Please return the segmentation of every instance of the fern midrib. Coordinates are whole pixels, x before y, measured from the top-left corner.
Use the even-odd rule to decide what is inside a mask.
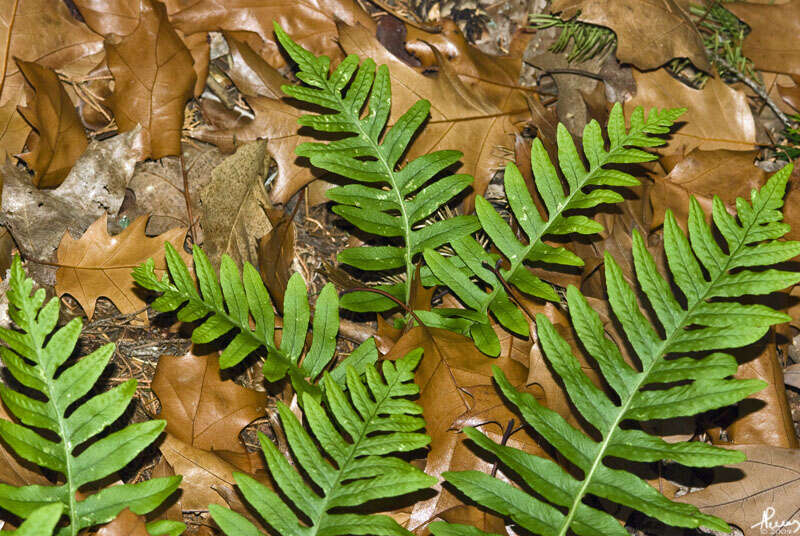
[[[368,142],[373,150],[374,156],[384,168],[391,185],[391,190],[394,194],[399,208],[403,223],[403,234],[405,245],[405,260],[406,268],[405,303],[410,304],[411,283],[414,267],[412,260],[411,227],[405,204],[405,200],[397,184],[394,170],[382,153],[378,141],[373,139],[363,127],[361,119],[345,102],[340,91],[330,85],[326,76],[321,78],[330,94],[334,95],[340,105],[340,109],[356,127],[360,136]]]
[[[309,536],[317,536],[323,521],[327,516],[327,504],[330,502],[331,492],[337,489],[348,466],[353,461],[356,452],[360,444],[367,436],[369,424],[379,413],[380,406],[389,398],[391,398],[392,388],[397,384],[400,374],[398,373],[392,383],[387,382],[387,389],[385,395],[375,402],[373,409],[368,418],[362,420],[363,426],[360,431],[359,436],[351,445],[350,451],[346,459],[339,467],[339,471],[336,479],[329,489],[325,491],[321,510],[322,514],[318,522],[311,527],[312,530]]]
[[[731,264],[747,242],[747,237],[754,225],[758,225],[758,217],[763,207],[753,213],[753,218],[746,228],[734,250],[730,252],[724,264],[716,274],[707,283],[705,291],[685,311],[680,321],[672,331],[664,338],[659,346],[651,355],[651,362],[644,367],[637,381],[626,400],[621,404],[619,412],[604,434],[596,457],[590,469],[585,474],[583,483],[575,497],[562,526],[558,536],[565,536],[577,511],[577,507],[586,493],[595,472],[604,459],[607,448],[637,393],[645,385],[648,378],[653,369],[664,356],[666,350],[683,330],[690,325],[695,309],[706,300],[722,276],[727,273]],[[640,358],[641,363],[645,361]]]
[[[585,175],[583,180],[567,195],[563,204],[559,204],[556,213],[549,216],[540,230],[535,236],[529,236],[529,243],[523,248],[523,252],[512,262],[505,276],[506,280],[510,280],[516,273],[518,269],[524,265],[524,261],[536,245],[548,233],[549,229],[563,217],[564,212],[570,210],[570,206],[574,198],[589,182],[611,159],[619,150],[623,150],[630,139],[641,134],[645,126],[635,133],[631,132],[615,147],[611,148],[602,160]],[[481,313],[487,313],[488,309],[503,288],[502,284],[497,284],[489,294]]]
[[[70,523],[69,530],[72,536],[77,536],[78,532],[77,503],[76,495],[77,489],[74,485],[72,476],[74,471],[72,466],[73,458],[71,454],[72,448],[64,414],[66,408],[62,408],[59,399],[56,394],[54,385],[51,378],[46,374],[44,363],[44,338],[39,335],[35,312],[29,309],[25,312],[29,325],[24,327],[34,340],[36,353],[37,365],[36,369],[42,382],[46,387],[46,395],[50,403],[55,407],[65,464],[65,477],[69,500],[69,513]]]

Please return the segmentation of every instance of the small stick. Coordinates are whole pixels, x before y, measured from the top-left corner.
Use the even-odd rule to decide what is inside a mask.
[[[192,206],[189,188],[187,171],[185,167],[185,163],[182,148],[179,155],[179,160],[183,182],[183,190],[189,224],[189,229],[192,245],[196,245],[196,237],[195,224],[193,216]]]

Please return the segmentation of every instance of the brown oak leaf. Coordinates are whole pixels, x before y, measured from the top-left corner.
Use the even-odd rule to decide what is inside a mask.
[[[164,245],[168,241],[179,251],[187,262],[191,257],[182,250],[186,229],[176,228],[155,237],[147,237],[144,233],[148,218],[144,216],[134,220],[120,235],[110,236],[107,230],[107,216],[104,214],[90,226],[79,239],[73,238],[67,231],[64,235],[57,251],[56,293],[60,296],[70,293],[80,304],[91,320],[97,299],[102,296],[109,298],[124,315],[141,310],[146,304],[131,274],[132,269],[150,258],[154,259],[156,273],[163,274],[166,269]],[[146,321],[146,313],[142,313],[141,319]]]

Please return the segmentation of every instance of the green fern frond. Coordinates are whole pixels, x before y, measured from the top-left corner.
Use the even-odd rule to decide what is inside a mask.
[[[745,305],[728,298],[772,293],[800,281],[800,273],[772,269],[750,270],[786,261],[800,254],[800,242],[779,241],[788,231],[780,210],[791,167],[787,166],[751,195],[751,203],[737,198],[738,220],[729,214],[719,197],[713,200],[713,221],[727,248],[720,248],[697,200],[691,199],[688,240],[668,211],[664,226],[664,244],[671,277],[684,296],[673,295],[669,281],[661,275],[639,232],[633,232],[633,250],[637,280],[661,326],[653,327],[639,307],[635,292],[626,282],[620,268],[611,256],[606,254],[605,273],[611,307],[639,361],[640,371],[625,363],[620,349],[606,336],[600,317],[576,288],[570,287],[567,293],[569,311],[576,334],[620,400],[615,404],[585,375],[567,343],[543,314],[536,317],[540,344],[555,373],[560,377],[573,404],[600,436],[599,443],[572,426],[557,413],[537,403],[532,396],[516,391],[497,368],[493,377],[506,397],[518,407],[524,419],[583,474],[578,480],[554,462],[494,442],[471,427],[465,433],[482,449],[493,454],[544,500],[481,472],[445,472],[445,479],[479,504],[506,516],[535,534],[564,536],[569,530],[582,536],[624,536],[628,534],[614,517],[583,502],[587,493],[635,509],[672,526],[693,528],[701,526],[728,532],[727,523],[688,504],[672,502],[634,474],[604,464],[607,456],[639,462],[651,462],[668,459],[687,466],[706,467],[741,462],[744,454],[697,442],[670,443],[622,422],[664,419],[691,415],[733,404],[762,389],[766,382],[753,379],[730,379],[738,371],[736,358],[716,350],[746,346],[760,339],[772,325],[791,320],[788,316],[763,305]],[[447,534],[471,534],[470,529],[448,528]],[[699,357],[686,354],[713,351],[710,355]],[[441,527],[432,527],[433,532],[442,536]]]
[[[315,304],[312,343],[304,355],[304,348],[311,314],[305,282],[299,273],[294,273],[289,280],[284,299],[284,318],[280,345],[275,344],[275,316],[269,294],[256,268],[246,261],[241,274],[233,259],[224,254],[221,261],[219,279],[207,257],[199,246],[193,247],[193,259],[200,293],[183,259],[171,244],[165,243],[168,274],[159,279],[155,272],[152,258],[134,269],[133,278],[140,286],[162,294],[151,305],[155,310],[163,312],[178,311],[178,320],[190,323],[206,318],[192,333],[192,341],[200,344],[209,343],[232,331],[238,332],[220,355],[220,368],[233,367],[260,347],[267,351],[263,372],[268,381],[277,381],[288,375],[297,391],[310,393],[319,399],[320,389],[308,380],[318,378],[334,357],[339,326],[339,299],[331,282],[324,286]],[[377,360],[378,355],[373,338],[360,345],[341,365],[355,367],[358,372]],[[344,371],[333,373],[337,381],[343,381]]]
[[[510,225],[498,214],[487,200],[480,196],[476,199],[476,211],[482,227],[498,250],[508,259],[509,267],[498,270],[502,279],[526,294],[552,301],[559,301],[552,287],[535,276],[525,267],[526,263],[540,263],[551,266],[583,266],[583,261],[567,249],[548,245],[543,240],[545,236],[563,236],[571,234],[593,234],[602,231],[602,225],[583,215],[570,215],[571,211],[591,208],[604,203],[618,203],[624,199],[618,192],[601,187],[638,185],[639,181],[630,175],[608,165],[646,162],[655,159],[654,155],[640,149],[662,145],[664,140],[653,135],[665,134],[685,109],[651,110],[646,119],[642,107],[635,109],[630,119],[630,128],[626,129],[621,105],[615,104],[611,111],[607,128],[609,147],[607,151],[599,124],[594,120],[585,127],[583,135],[583,153],[589,165],[587,170],[569,132],[562,124],[558,125],[557,134],[559,167],[567,186],[566,192],[559,176],[540,140],[534,140],[531,151],[531,159],[536,188],[548,213],[547,220],[543,219],[528,190],[519,169],[510,162],[505,169],[504,184],[511,211],[527,237],[527,243],[518,240]],[[450,241],[457,257],[445,257],[433,250],[424,251],[425,261],[435,277],[454,292],[470,310],[470,321],[464,326],[479,348],[489,355],[498,355],[500,347],[497,338],[489,323],[488,313],[492,313],[505,328],[526,337],[529,330],[525,317],[512,302],[497,275],[486,266],[495,266],[496,258],[488,253],[470,235]],[[433,325],[437,324],[433,313],[424,318]],[[473,278],[492,289],[487,294]],[[447,311],[454,315],[464,315],[463,310]],[[465,264],[468,270],[458,269]]]
[[[53,534],[56,526],[62,515],[64,507],[62,503],[53,503],[37,509],[23,522],[17,530],[5,533],[9,536],[48,536]]]
[[[347,137],[327,143],[303,143],[296,150],[297,156],[308,157],[313,166],[350,178],[359,183],[333,188],[327,191],[328,197],[337,203],[333,208],[334,212],[367,233],[400,241],[400,245],[364,246],[345,249],[338,256],[338,261],[368,272],[405,268],[406,281],[410,281],[414,272],[414,260],[424,249],[437,247],[458,236],[468,235],[479,228],[474,216],[458,216],[416,228],[424,220],[470,185],[473,177],[463,174],[449,175],[431,182],[433,178],[457,162],[463,154],[459,151],[443,150],[424,155],[399,168],[399,164],[414,135],[429,115],[430,102],[419,100],[385,131],[391,108],[391,92],[389,72],[385,65],[378,66],[369,58],[359,65],[358,56],[350,55],[330,74],[330,59],[325,56],[317,57],[296,43],[276,24],[275,33],[280,43],[300,69],[296,76],[307,86],[284,85],[281,89],[288,95],[301,101],[321,106],[334,113],[301,116],[299,124],[319,131],[352,134]],[[342,305],[349,308],[385,310],[396,306],[389,300],[366,293],[352,293],[343,298]],[[404,284],[390,289],[408,304],[410,287]],[[367,100],[368,113],[361,114]]]
[[[413,382],[414,371],[422,355],[421,350],[415,350],[396,362],[383,361],[383,380],[374,365],[366,368],[366,385],[354,368],[347,368],[347,396],[341,386],[326,373],[323,382],[326,411],[318,401],[306,394],[303,406],[305,417],[317,443],[288,407],[279,403],[278,409],[286,437],[296,462],[314,485],[307,484],[301,475],[267,437],[261,434],[260,439],[270,472],[276,484],[288,501],[284,502],[280,495],[247,475],[235,473],[235,480],[243,496],[267,524],[283,536],[294,536],[362,534],[404,536],[411,534],[389,516],[351,513],[344,509],[361,506],[371,501],[402,496],[433,485],[436,480],[400,458],[386,455],[395,452],[408,452],[425,447],[431,441],[428,436],[419,432],[425,425],[421,407],[406,398],[418,394],[419,388]],[[241,515],[212,504],[210,509],[215,522],[230,536],[255,536],[263,534]],[[293,512],[293,507],[302,512],[303,521]]]
[[[529,21],[534,29],[544,29],[557,26],[561,31],[556,41],[548,50],[557,53],[567,51],[567,62],[579,62],[588,60],[597,56],[609,53],[616,45],[616,34],[609,28],[584,22],[577,19],[578,15],[568,20],[563,20],[558,16],[542,13],[530,15]]]
[[[111,486],[81,500],[75,495],[81,487],[105,478],[127,465],[161,434],[165,421],[155,420],[133,424],[97,440],[98,435],[121,416],[128,406],[135,392],[136,380],[132,379],[105,392],[83,401],[106,367],[114,351],[114,344],[108,344],[70,365],[65,365],[76,345],[82,329],[82,321],[76,318],[54,332],[59,315],[59,300],[55,297],[45,304],[45,290],[40,288],[32,295],[33,281],[26,277],[19,257],[14,257],[8,291],[9,316],[20,331],[0,327],[0,338],[9,346],[0,348],[3,363],[20,385],[42,394],[45,399],[33,398],[0,383],[0,397],[10,411],[22,424],[0,419],[0,438],[23,459],[63,475],[63,484],[51,486],[33,485],[18,487],[0,483],[0,506],[23,519],[29,518],[40,507],[55,503],[62,504],[71,524],[59,530],[58,535],[77,535],[80,530],[110,521],[126,506],[138,514],[150,512],[178,488],[180,477],[158,478],[140,483]],[[45,437],[33,429],[45,430],[57,437],[57,441]],[[77,401],[81,401],[77,407],[66,412]],[[75,450],[86,445],[77,455]]]

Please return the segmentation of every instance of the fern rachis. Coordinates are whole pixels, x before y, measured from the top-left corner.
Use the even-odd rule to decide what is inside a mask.
[[[668,443],[637,428],[620,428],[622,421],[643,421],[692,415],[738,402],[763,387],[764,381],[729,379],[738,370],[735,358],[718,352],[704,357],[681,357],[690,352],[706,352],[745,346],[759,340],[772,325],[789,320],[788,316],[764,306],[709,300],[775,292],[800,280],[798,273],[770,269],[756,272],[747,268],[783,262],[800,254],[800,243],[778,241],[788,230],[779,211],[791,167],[787,167],[773,176],[761,190],[752,192],[752,205],[737,199],[739,224],[716,197],[713,204],[713,221],[727,244],[727,254],[717,244],[698,202],[691,200],[688,241],[669,212],[665,218],[664,241],[670,271],[687,304],[681,307],[638,233],[634,233],[633,248],[637,278],[663,330],[663,337],[650,325],[612,256],[606,255],[606,278],[611,306],[639,360],[640,371],[627,365],[615,344],[606,337],[600,319],[577,289],[570,287],[567,293],[571,321],[579,338],[620,400],[615,405],[582,371],[569,346],[543,314],[536,318],[542,348],[556,374],[561,378],[573,404],[601,437],[599,443],[571,426],[563,418],[512,387],[499,370],[494,376],[504,395],[518,407],[526,421],[584,475],[579,481],[554,462],[494,443],[472,428],[465,431],[480,448],[492,453],[548,502],[542,501],[480,472],[445,473],[445,478],[468,496],[538,534],[563,536],[570,530],[580,535],[626,535],[625,531],[613,517],[582,502],[589,493],[640,511],[672,526],[729,529],[723,521],[702,513],[691,505],[672,502],[633,474],[604,464],[607,455],[642,463],[670,459],[687,466],[708,467],[742,461],[743,454],[696,442]],[[430,527],[437,534],[467,534],[473,531],[455,525]],[[657,384],[662,389],[644,389]]]
[[[126,506],[137,513],[146,513],[154,509],[177,488],[181,477],[159,478],[139,483],[111,486],[79,501],[76,494],[83,486],[105,478],[126,465],[159,436],[165,425],[164,421],[150,421],[132,424],[97,440],[96,436],[120,417],[128,406],[135,392],[136,380],[132,379],[80,403],[74,410],[67,411],[76,401],[81,401],[99,378],[113,354],[114,344],[108,344],[64,369],[64,364],[74,349],[81,331],[81,319],[74,319],[55,331],[59,313],[59,300],[54,298],[44,305],[45,292],[42,288],[31,294],[34,282],[25,276],[19,257],[14,257],[8,295],[9,315],[20,331],[0,327],[0,338],[9,345],[0,349],[4,364],[20,384],[45,396],[47,401],[34,399],[6,385],[0,386],[1,399],[23,425],[0,419],[0,436],[21,458],[64,475],[64,484],[52,486],[32,485],[19,488],[0,483],[0,506],[25,520],[39,508],[52,503],[61,503],[71,523],[59,530],[58,535],[77,535],[79,530],[110,521]],[[46,430],[59,437],[57,442],[36,433],[35,428]],[[87,443],[86,448],[75,456],[74,451]]]
[[[330,510],[360,506],[373,500],[401,496],[433,485],[436,480],[401,459],[386,455],[395,452],[408,452],[427,446],[429,437],[419,432],[424,426],[420,407],[405,398],[418,393],[418,388],[413,382],[413,371],[422,355],[417,349],[395,363],[383,362],[384,382],[373,365],[366,368],[366,384],[352,367],[347,370],[348,399],[342,387],[327,374],[323,380],[326,410],[321,403],[307,395],[303,404],[305,416],[321,447],[335,464],[328,462],[301,423],[286,405],[280,404],[278,409],[287,439],[297,462],[321,492],[322,496],[309,486],[263,433],[260,438],[269,469],[277,485],[310,523],[305,527],[296,514],[275,492],[246,475],[236,474],[235,479],[244,497],[271,527],[283,536],[366,534],[406,536],[410,534],[388,516],[347,513],[332,513]],[[212,505],[212,516],[225,533],[232,536],[261,534],[250,522],[234,512]]]
[[[530,273],[525,267],[526,263],[542,262],[550,265],[581,266],[583,261],[566,249],[549,246],[543,241],[546,236],[563,236],[573,233],[589,235],[602,231],[602,225],[582,215],[569,215],[572,210],[592,208],[600,204],[621,202],[623,198],[618,192],[600,187],[636,186],[640,182],[625,172],[608,168],[608,164],[627,164],[654,160],[655,156],[638,148],[654,147],[663,144],[664,140],[653,135],[666,133],[677,118],[683,113],[683,109],[651,110],[645,119],[643,108],[637,108],[630,117],[631,128],[626,129],[621,105],[617,104],[611,110],[607,128],[610,147],[606,152],[600,125],[593,120],[584,128],[583,151],[590,166],[586,168],[569,133],[560,123],[557,132],[559,166],[567,186],[566,190],[540,140],[534,140],[531,150],[531,161],[536,187],[549,215],[546,220],[542,218],[517,167],[510,163],[505,169],[504,184],[511,211],[527,237],[527,242],[519,241],[510,225],[499,215],[485,198],[478,196],[476,200],[476,212],[482,228],[502,254],[508,259],[509,269],[499,269],[499,276],[526,294],[552,301],[559,299],[552,287]],[[468,269],[460,272],[453,261],[432,250],[424,251],[424,257],[434,276],[447,286],[482,319],[468,327],[479,349],[490,355],[498,355],[499,341],[488,323],[488,313],[492,312],[503,326],[522,336],[528,336],[528,323],[520,311],[511,305],[507,292],[497,274],[485,268],[486,264],[493,265],[495,260],[472,237],[464,236],[450,242],[458,257]],[[492,288],[488,293],[472,281],[473,277]],[[435,323],[434,313],[425,316]]]

